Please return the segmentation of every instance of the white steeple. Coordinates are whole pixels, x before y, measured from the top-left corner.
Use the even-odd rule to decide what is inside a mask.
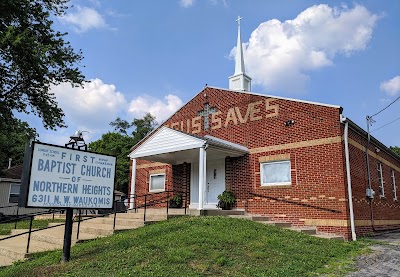
[[[229,89],[236,90],[247,91],[251,91],[251,78],[247,75],[245,73],[245,69],[243,52],[242,45],[240,29],[240,20],[242,19],[239,15],[237,20],[238,24],[238,32],[236,52],[235,61],[235,70],[234,75],[229,77]]]

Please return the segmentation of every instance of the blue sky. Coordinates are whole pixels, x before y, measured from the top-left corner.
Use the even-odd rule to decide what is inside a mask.
[[[153,113],[160,123],[200,91],[206,85],[228,88],[228,77],[234,73],[233,53],[237,36],[237,16],[242,16],[241,31],[245,57],[246,73],[253,78],[252,91],[266,94],[339,105],[344,108],[344,114],[365,129],[365,116],[374,114],[400,96],[400,0],[338,1],[280,1],[251,0],[247,1],[231,0],[150,0],[146,1],[100,0],[87,1],[72,0],[73,6],[63,18],[55,18],[55,28],[69,33],[67,38],[75,49],[82,49],[84,56],[82,71],[90,82],[82,89],[74,89],[66,83],[52,88],[61,108],[65,111],[68,128],[55,131],[44,130],[41,126],[41,121],[31,116],[23,116],[40,134],[39,141],[63,145],[76,129],[86,130],[85,140],[89,142],[100,138],[102,134],[112,130],[108,124],[118,116],[128,120],[141,117],[148,111]],[[400,100],[377,116],[371,131],[393,121],[387,126],[371,133],[386,145],[400,145]]]

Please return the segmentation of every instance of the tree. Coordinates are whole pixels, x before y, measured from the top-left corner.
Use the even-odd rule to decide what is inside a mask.
[[[30,140],[37,136],[35,129],[29,127],[27,123],[22,121],[18,119],[14,119],[4,128],[0,128],[0,170],[7,169],[8,165],[9,158],[12,158],[12,165],[22,164],[24,155],[25,142]]]
[[[114,131],[124,135],[128,135],[129,129],[133,127],[134,128],[131,134],[134,139],[136,145],[137,141],[138,142],[154,129],[157,124],[157,123],[154,116],[153,116],[149,113],[148,113],[141,119],[133,119],[132,123],[129,123],[129,122],[118,117],[116,120],[110,123],[111,126],[114,127]]]
[[[68,82],[75,86],[83,85],[84,77],[78,67],[83,57],[81,52],[75,53],[69,42],[63,40],[66,34],[53,30],[51,16],[63,16],[67,8],[66,4],[69,0],[0,0],[0,121],[4,124],[11,122],[15,118],[13,112],[33,113],[41,118],[45,128],[52,129],[59,127],[66,127],[63,119],[64,113],[58,106],[54,95],[50,91],[51,85],[56,85],[62,82]]]
[[[399,156],[400,156],[400,147],[396,146],[390,146],[389,148]]]
[[[118,117],[115,121],[111,122],[110,125],[114,128],[114,132],[109,132],[102,135],[102,138],[89,144],[89,149],[92,151],[105,154],[112,155],[117,157],[116,174],[117,178],[116,185],[116,189],[128,194],[129,174],[130,161],[128,155],[132,147],[142,139],[150,132],[154,129],[157,123],[152,115],[148,113],[142,119],[134,119],[131,123]],[[134,129],[131,132],[130,129]]]
[[[125,193],[127,193],[128,189],[129,177],[129,170],[130,162],[128,156],[131,147],[134,145],[133,138],[122,134],[110,132],[102,135],[101,139],[90,143],[88,148],[92,151],[104,154],[116,156],[117,157],[116,172],[116,189]]]

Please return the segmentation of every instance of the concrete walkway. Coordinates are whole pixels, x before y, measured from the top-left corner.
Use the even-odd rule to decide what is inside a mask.
[[[374,240],[382,244],[377,244],[370,247],[373,251],[371,254],[361,256],[357,258],[356,265],[357,271],[349,274],[348,273],[347,277],[400,277],[400,229],[399,231],[388,233],[378,235],[372,238]]]

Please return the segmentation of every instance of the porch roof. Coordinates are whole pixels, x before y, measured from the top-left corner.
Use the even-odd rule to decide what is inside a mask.
[[[134,149],[129,155],[130,158],[135,159],[137,158],[157,162],[162,162],[172,164],[179,164],[185,162],[198,162],[198,149],[204,146],[207,150],[207,159],[210,160],[224,158],[228,156],[233,157],[241,156],[249,152],[247,147],[211,136],[207,135],[202,137],[189,134],[166,127],[162,127],[144,141],[141,145]]]

